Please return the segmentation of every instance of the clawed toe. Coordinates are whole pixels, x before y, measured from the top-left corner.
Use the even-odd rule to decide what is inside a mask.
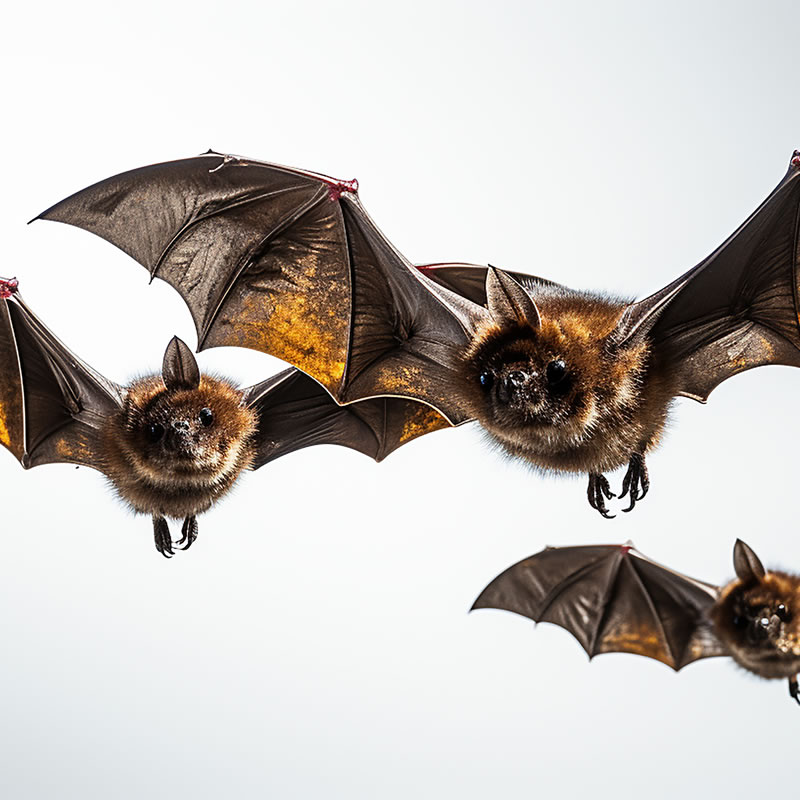
[[[167,558],[171,558],[174,554],[172,543],[171,536],[167,522],[163,517],[153,517],[153,523],[155,544],[157,551]]]
[[[192,516],[185,518],[182,527],[182,538],[175,543],[178,548],[185,551],[191,546],[196,539],[198,534],[198,524],[195,516]]]
[[[620,498],[630,495],[630,505],[622,511],[627,513],[633,509],[638,501],[645,497],[649,489],[649,477],[647,467],[643,455],[639,454],[633,454],[630,459],[628,469],[623,479],[622,490],[620,494]]]
[[[789,693],[792,698],[800,705],[800,692],[798,689],[798,682],[796,677],[789,679]]]
[[[605,518],[610,519],[616,515],[611,515],[606,507],[605,500],[613,498],[617,496],[611,491],[609,483],[604,475],[596,473],[590,473],[587,493],[590,505],[596,510]]]

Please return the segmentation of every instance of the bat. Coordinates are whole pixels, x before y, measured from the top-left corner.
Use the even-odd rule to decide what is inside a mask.
[[[118,497],[136,513],[152,515],[156,549],[168,558],[174,554],[173,544],[188,550],[198,534],[197,516],[225,497],[244,471],[257,469],[283,455],[318,443],[348,446],[379,461],[401,445],[434,428],[449,426],[448,422],[427,405],[396,398],[377,398],[342,407],[317,382],[292,367],[258,384],[240,389],[225,379],[201,374],[191,349],[176,336],[170,341],[164,356],[161,374],[150,375],[121,387],[86,365],[53,335],[22,300],[16,280],[0,279],[0,443],[27,468],[49,463],[63,462],[92,467],[105,475]],[[183,519],[182,538],[173,543],[166,518]]]
[[[589,505],[608,518],[607,500],[615,496],[604,473],[627,465],[619,497],[629,496],[628,512],[646,495],[650,484],[645,455],[659,443],[673,399],[682,395],[704,403],[717,384],[744,370],[767,364],[800,365],[798,286],[800,190],[800,151],[794,151],[787,174],[754,213],[706,259],[656,293],[638,302],[574,290],[537,277],[466,265],[411,265],[376,227],[358,200],[357,183],[217,153],[141,168],[106,179],[56,204],[38,217],[82,227],[112,242],[178,290],[189,306],[197,328],[199,349],[222,344],[248,347],[280,357],[314,377],[342,404],[377,396],[403,397],[426,403],[453,424],[475,419],[508,454],[549,472],[587,473]]]
[[[797,677],[800,672],[800,576],[778,571],[766,571],[753,550],[738,538],[732,551],[736,578],[721,587],[699,581],[660,565],[635,550],[632,544],[564,547],[550,547],[514,565],[493,580],[478,597],[472,608],[491,608],[507,610],[540,621],[555,623],[573,634],[590,657],[609,652],[635,653],[663,662],[677,671],[698,659],[725,655],[753,674],[769,679],[789,678],[789,695],[800,703]]]

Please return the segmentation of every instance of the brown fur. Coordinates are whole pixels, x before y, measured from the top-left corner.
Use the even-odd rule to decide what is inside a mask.
[[[251,441],[257,425],[256,413],[242,405],[242,393],[223,380],[203,376],[197,389],[167,390],[160,375],[136,380],[129,388],[121,411],[106,421],[102,436],[103,448],[103,469],[118,495],[136,512],[175,518],[188,517],[205,511],[230,490],[242,471],[250,467],[253,457]],[[164,436],[155,443],[148,438],[147,427],[158,423],[164,430]],[[199,413],[204,407],[212,410],[213,422],[207,427],[200,422]],[[178,434],[173,425],[178,421],[188,423],[186,434]]]
[[[657,443],[666,421],[669,404],[674,394],[672,385],[651,355],[646,339],[616,350],[608,343],[626,303],[586,294],[560,292],[537,294],[535,300],[541,316],[541,327],[494,321],[476,333],[459,371],[463,386],[469,387],[464,395],[465,410],[476,419],[505,450],[545,470],[599,473],[627,464],[633,452],[642,454]],[[508,372],[520,369],[533,376],[529,395],[524,402],[509,405],[498,402],[496,388]],[[546,381],[547,365],[560,358],[567,367],[566,383],[555,393]],[[491,391],[480,384],[480,374],[487,370],[496,377]]]
[[[791,678],[800,672],[800,577],[782,572],[766,572],[762,580],[752,580],[744,583],[738,578],[725,586],[710,613],[716,634],[729,650],[731,655],[738,664],[749,671],[764,678]],[[785,608],[785,620],[778,618],[778,607],[781,603]],[[770,622],[766,626],[759,624],[762,619]]]

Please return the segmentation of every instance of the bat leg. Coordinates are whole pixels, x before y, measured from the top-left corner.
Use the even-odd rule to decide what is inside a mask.
[[[604,500],[614,498],[615,494],[611,491],[609,483],[603,474],[596,473],[589,473],[589,480],[587,493],[590,505],[604,517],[608,519],[615,517],[609,513]]]
[[[182,527],[182,538],[174,544],[182,550],[188,550],[196,539],[198,534],[198,524],[195,516],[193,515],[185,518]]]
[[[167,558],[171,558],[174,553],[172,543],[171,536],[167,522],[162,516],[153,516],[153,523],[155,543],[157,551]]]
[[[796,675],[795,677],[789,679],[789,693],[792,698],[800,705],[800,692],[798,688],[798,680]]]
[[[623,512],[629,512],[634,508],[637,502],[645,497],[649,489],[649,475],[643,454],[633,453],[630,459],[628,469],[624,477],[620,497],[621,499],[630,493],[630,504]]]

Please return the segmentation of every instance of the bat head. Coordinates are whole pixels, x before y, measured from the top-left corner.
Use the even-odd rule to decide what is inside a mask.
[[[153,376],[137,380],[129,387],[120,416],[112,422],[108,448],[112,463],[111,477],[125,475],[118,483],[140,484],[177,492],[191,488],[211,487],[226,484],[251,464],[251,442],[257,423],[255,412],[244,404],[242,393],[225,380],[201,375],[193,355],[183,342],[174,338],[166,350],[161,377]]]
[[[578,443],[610,414],[620,414],[624,405],[636,399],[638,376],[646,357],[646,345],[610,352],[605,337],[612,331],[621,306],[610,307],[581,297],[574,301],[572,308],[549,309],[546,304],[540,309],[527,291],[510,276],[497,270],[488,272],[486,291],[490,322],[478,330],[463,360],[462,378],[468,392],[467,411],[496,437],[513,445],[512,438],[538,436],[546,446],[557,449]]]
[[[734,550],[734,562],[737,578],[722,589],[718,600],[710,612],[716,632],[729,649],[734,659],[743,667],[763,677],[772,678],[790,677],[796,674],[800,665],[800,578],[783,572],[765,570],[755,553],[742,540],[737,540]]]

